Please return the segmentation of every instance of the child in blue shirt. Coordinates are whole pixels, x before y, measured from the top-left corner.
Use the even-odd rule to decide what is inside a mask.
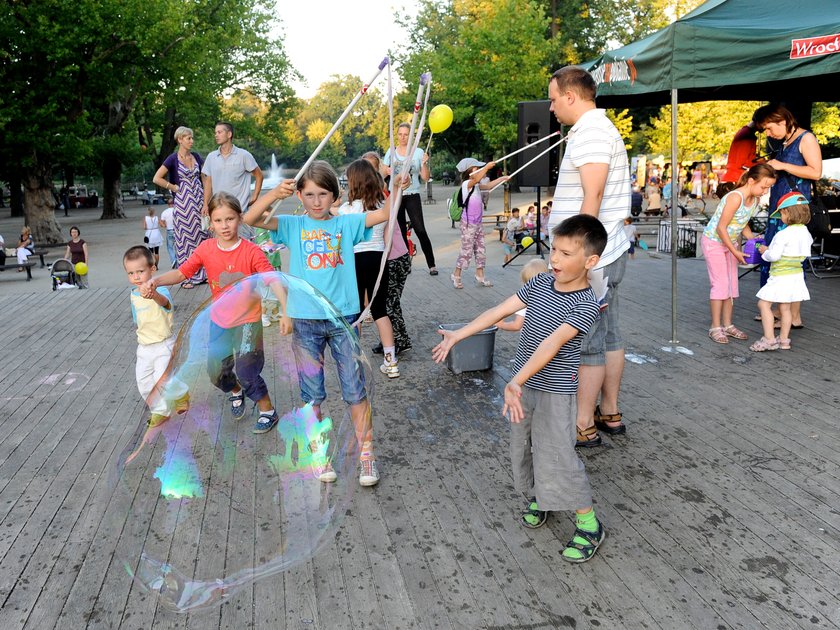
[[[353,246],[371,237],[371,227],[388,220],[390,209],[388,201],[382,208],[362,214],[331,216],[330,209],[340,194],[338,178],[331,166],[323,161],[315,161],[302,175],[296,185],[294,180],[286,180],[252,204],[244,217],[245,222],[253,226],[271,230],[272,242],[288,246],[290,255],[290,275],[303,279],[327,297],[350,325],[361,311],[357,289]],[[355,339],[347,328],[329,320],[311,302],[289,299],[286,314],[292,319],[295,351],[302,399],[320,416],[320,406],[326,397],[323,366],[324,351],[328,343],[337,365],[342,397],[350,406],[351,416],[361,448],[359,483],[364,486],[374,486],[379,480],[372,444],[372,426],[369,402],[367,398],[363,371],[354,356]],[[295,191],[303,204],[305,215],[283,215],[265,220],[263,216],[273,202],[290,197]],[[318,472],[321,482],[335,482],[336,474],[328,461]],[[308,364],[318,365],[319,369],[314,373],[299,367]]]

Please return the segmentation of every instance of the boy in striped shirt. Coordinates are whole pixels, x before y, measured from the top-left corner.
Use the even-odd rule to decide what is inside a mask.
[[[461,329],[454,331],[438,330],[444,339],[433,349],[433,360],[441,363],[455,344],[524,308],[527,310],[514,362],[514,375],[505,388],[504,414],[509,416],[511,423],[511,456],[515,487],[531,498],[520,520],[525,527],[536,528],[544,525],[549,511],[576,510],[576,531],[563,552],[563,558],[571,562],[585,562],[594,555],[606,534],[592,507],[591,489],[584,467],[576,452],[576,399],[581,340],[599,316],[599,305],[587,279],[588,271],[596,266],[607,242],[607,233],[599,219],[583,214],[566,219],[552,230],[551,272],[537,275],[503,303],[486,311]]]

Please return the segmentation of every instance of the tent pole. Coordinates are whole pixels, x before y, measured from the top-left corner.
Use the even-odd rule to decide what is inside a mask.
[[[671,183],[671,285],[671,317],[672,321],[671,332],[671,343],[678,343],[677,332],[677,265],[678,221],[679,207],[678,203],[679,187],[679,179],[681,168],[678,162],[677,141],[678,121],[678,89],[671,89],[671,96]]]

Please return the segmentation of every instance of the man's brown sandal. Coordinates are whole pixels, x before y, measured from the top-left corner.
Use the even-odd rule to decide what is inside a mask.
[[[583,430],[577,427],[576,447],[581,447],[585,448],[601,446],[602,440],[595,427],[591,426]],[[590,436],[595,436],[594,438]]]
[[[608,425],[607,422],[617,422],[621,423],[622,415],[620,412],[615,414],[601,414],[599,406],[596,406],[594,417],[594,421],[595,427],[599,430],[610,435],[618,435],[626,433],[626,426],[622,424],[615,426]]]

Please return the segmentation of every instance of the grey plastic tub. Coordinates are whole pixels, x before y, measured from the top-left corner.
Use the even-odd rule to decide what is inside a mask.
[[[450,351],[445,360],[447,366],[455,375],[463,372],[487,370],[492,368],[495,343],[496,326],[492,326],[456,344]],[[466,324],[440,324],[439,329],[451,331],[457,330]]]

